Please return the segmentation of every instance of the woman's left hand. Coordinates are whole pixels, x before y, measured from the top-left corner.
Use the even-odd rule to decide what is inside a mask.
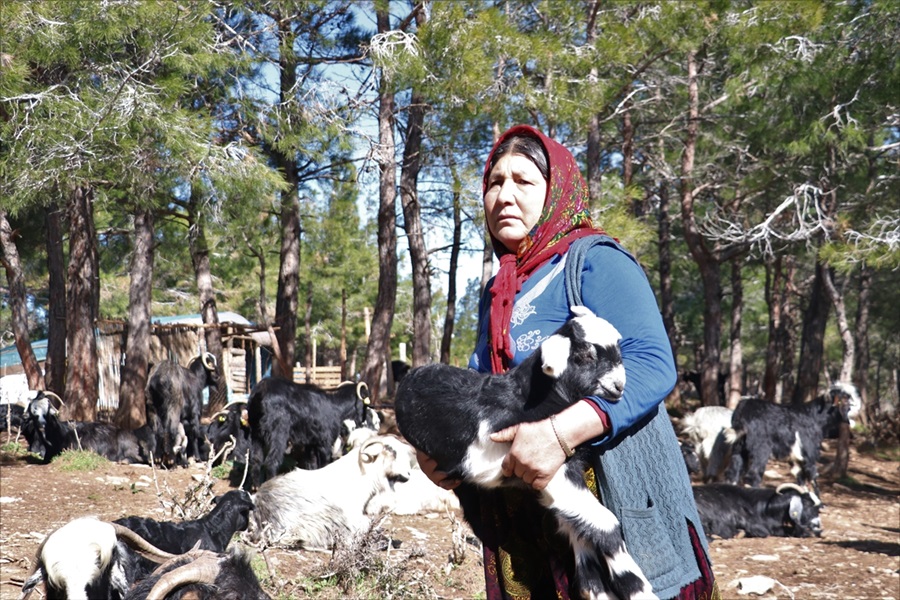
[[[536,490],[543,490],[567,458],[559,444],[549,420],[517,424],[490,435],[493,442],[512,442],[511,447],[501,465],[503,475],[509,477],[514,476],[519,478]]]

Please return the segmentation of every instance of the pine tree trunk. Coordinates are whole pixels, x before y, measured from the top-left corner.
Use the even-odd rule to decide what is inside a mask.
[[[154,259],[154,217],[152,211],[145,209],[137,209],[134,214],[134,246],[131,264],[128,313],[125,352],[125,362],[120,372],[119,402],[115,418],[115,424],[122,429],[136,429],[146,422],[145,407],[145,390],[148,377],[151,336],[151,302]]]
[[[69,263],[67,273],[67,332],[68,366],[63,398],[66,405],[61,412],[62,418],[83,421],[96,421],[99,390],[99,379],[97,345],[95,329],[99,311],[99,268],[95,226],[93,216],[93,191],[91,187],[79,186],[71,194],[68,206],[68,219],[70,228],[69,249]]]
[[[278,169],[282,172],[289,189],[282,191],[280,220],[281,228],[280,262],[274,321],[274,326],[278,348],[272,370],[273,376],[293,380],[293,367],[295,360],[295,340],[297,333],[297,315],[299,299],[300,246],[301,240],[300,207],[298,193],[299,177],[297,164],[293,153],[272,149],[271,153]],[[293,52],[281,52],[279,57],[280,91],[280,102],[288,104],[297,84],[296,59]],[[289,29],[289,24],[282,24],[280,13],[276,13],[276,22],[282,25],[277,32],[281,49],[292,48],[295,35]]]
[[[227,403],[227,380],[225,376],[222,338],[220,329],[210,264],[208,243],[205,234],[205,218],[201,211],[198,185],[192,187],[190,208],[189,249],[194,270],[200,305],[200,313],[204,328],[204,336],[206,351],[212,354],[216,359],[218,382],[217,389],[211,392],[204,414],[211,414],[221,409]]]
[[[418,197],[417,181],[422,161],[422,128],[425,111],[425,99],[421,94],[414,92],[411,98],[400,180],[400,194],[412,270],[413,296],[413,325],[412,366],[421,366],[431,361],[431,321],[430,317],[432,297],[430,287],[430,272],[421,221],[421,208]],[[416,15],[424,15],[424,11],[419,10]]]
[[[379,196],[378,229],[379,273],[378,290],[363,372],[363,380],[368,384],[373,404],[392,391],[393,384],[390,366],[391,358],[390,335],[396,299],[397,277],[396,234],[396,210],[396,171],[394,129],[394,99],[386,75],[382,72],[381,90],[379,100]],[[380,34],[390,30],[390,17],[386,9],[378,9],[377,14],[377,29]]]
[[[66,290],[65,263],[61,217],[62,213],[58,204],[54,202],[46,208],[45,215],[49,298],[49,326],[47,352],[45,366],[45,387],[62,397],[65,386],[66,362]]]
[[[731,262],[731,277],[732,299],[730,336],[729,393],[726,406],[733,410],[739,402],[743,393],[742,386],[742,376],[743,372],[742,361],[742,322],[743,292],[741,274],[741,257],[735,257]]]
[[[720,404],[719,391],[719,372],[722,313],[721,304],[721,283],[718,263],[705,246],[697,225],[694,213],[694,196],[696,191],[692,181],[697,138],[699,127],[699,87],[696,57],[695,52],[689,52],[687,57],[688,63],[688,94],[689,108],[688,121],[681,164],[682,191],[681,196],[681,212],[684,229],[684,237],[690,252],[699,269],[703,291],[704,307],[704,340],[702,362],[699,366],[701,377],[701,387],[700,394],[703,405],[716,405]]]
[[[455,189],[453,195],[453,235],[448,273],[447,304],[440,353],[440,363],[450,364],[455,318],[455,308],[457,296],[456,282],[461,244],[462,227],[460,197],[459,191]]]
[[[796,327],[798,307],[791,299],[798,295],[794,282],[796,274],[796,262],[794,256],[787,256],[784,261],[783,278],[784,283],[780,291],[781,315],[781,320],[778,331],[778,342],[777,346],[780,353],[780,375],[778,379],[780,392],[776,394],[775,401],[782,404],[792,397],[796,386],[795,377],[795,360],[797,345]]]
[[[0,209],[0,259],[6,272],[8,284],[8,300],[11,312],[11,323],[15,339],[15,343],[27,381],[30,390],[45,390],[44,377],[31,345],[28,322],[28,315],[25,280],[15,240],[16,235],[13,231],[7,217],[7,211]]]
[[[770,402],[775,402],[778,378],[779,355],[777,339],[781,318],[781,304],[779,291],[782,286],[782,259],[780,255],[775,257],[773,261],[767,261],[765,265],[766,276],[765,281],[765,296],[768,312],[768,331],[763,382],[763,397]]]
[[[845,382],[851,382],[855,360],[855,341],[850,328],[842,289],[838,289],[833,280],[833,275],[827,267],[823,272],[823,282],[835,309],[839,333],[843,344],[843,356],[841,369],[838,381]]]
[[[854,328],[857,350],[853,381],[861,398],[862,408],[860,415],[860,421],[864,426],[868,426],[869,422],[868,412],[869,408],[867,388],[868,388],[868,374],[870,358],[868,330],[869,326],[869,311],[871,303],[871,286],[872,280],[871,271],[867,266],[863,265],[860,272],[856,319]]]
[[[829,307],[828,293],[825,281],[827,267],[818,260],[815,267],[815,274],[809,295],[809,302],[804,315],[801,338],[801,345],[797,373],[797,381],[792,398],[794,404],[806,403],[812,400],[817,393],[820,376],[822,372],[824,349],[824,339]]]

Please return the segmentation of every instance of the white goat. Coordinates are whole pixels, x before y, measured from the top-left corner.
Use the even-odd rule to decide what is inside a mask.
[[[397,481],[387,489],[374,495],[365,506],[365,514],[376,516],[384,512],[397,515],[411,515],[460,509],[459,501],[455,493],[434,485],[421,470],[415,458],[415,449],[406,442],[402,442],[408,449],[410,460],[410,476],[408,481]],[[351,449],[362,444],[376,434],[367,428],[353,430],[348,438],[347,447]]]
[[[373,496],[387,489],[396,481],[407,481],[410,476],[411,455],[409,446],[393,436],[373,436],[334,462],[315,470],[298,469],[276,477],[262,484],[254,497],[256,508],[252,513],[250,536],[254,541],[263,540],[267,543],[330,552],[337,540],[368,530],[371,520],[364,512],[366,505]]]
[[[682,431],[694,445],[700,461],[701,473],[705,482],[716,478],[718,473],[709,473],[710,461],[717,438],[721,435],[727,437],[719,442],[731,445],[734,440],[731,428],[732,410],[721,406],[702,406],[692,413],[684,416],[681,423]],[[717,471],[722,469],[723,465],[718,465]]]

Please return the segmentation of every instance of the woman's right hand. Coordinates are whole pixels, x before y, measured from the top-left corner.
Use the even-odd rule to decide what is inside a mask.
[[[420,467],[424,474],[436,485],[444,489],[451,490],[457,487],[461,482],[457,479],[453,479],[448,477],[446,472],[437,469],[437,462],[429,456],[417,449],[416,457]]]

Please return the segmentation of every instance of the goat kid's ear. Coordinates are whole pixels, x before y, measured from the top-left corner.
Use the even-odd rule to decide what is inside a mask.
[[[571,339],[561,335],[553,335],[542,343],[540,347],[541,351],[542,369],[545,374],[554,378],[559,378],[566,369],[571,349]]]

